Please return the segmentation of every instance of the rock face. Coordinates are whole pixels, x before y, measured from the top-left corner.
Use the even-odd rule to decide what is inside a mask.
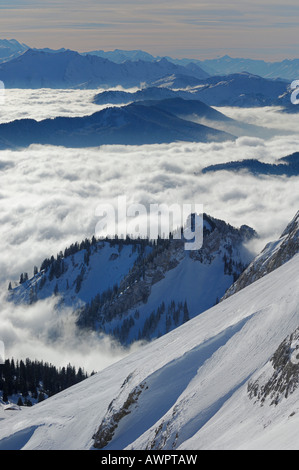
[[[299,385],[299,327],[282,342],[273,355],[269,363],[264,368],[257,379],[251,380],[248,384],[248,393],[250,398],[262,405],[267,402],[270,405],[278,405],[284,399],[285,399],[297,389]]]
[[[102,421],[97,431],[93,436],[94,442],[94,448],[99,449],[105,448],[113,438],[121,420],[131,413],[133,409],[137,407],[138,399],[142,392],[146,387],[146,382],[140,384],[128,392],[129,385],[132,378],[132,374],[130,374],[123,383],[118,397],[112,400]]]
[[[278,240],[267,244],[263,250],[250,264],[235,283],[230,287],[222,299],[223,300],[244,288],[284,264],[299,252],[299,211],[298,211],[292,221],[288,225]]]

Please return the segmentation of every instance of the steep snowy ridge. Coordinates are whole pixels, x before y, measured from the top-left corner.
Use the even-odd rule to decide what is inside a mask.
[[[223,298],[224,299],[237,292],[263,276],[274,270],[292,258],[299,251],[299,210],[293,219],[283,232],[278,240],[268,243],[260,254],[255,258],[232,286],[227,291]]]
[[[298,389],[276,406],[260,406],[248,395],[248,384],[258,376],[286,337],[295,331],[298,326],[298,306],[299,302],[298,281],[299,258],[298,254],[283,265],[233,296],[210,309],[169,333],[147,345],[81,383],[68,389],[29,409],[24,409],[7,418],[0,430],[0,449],[88,449],[99,448],[108,449],[230,449],[253,448],[299,448],[297,428],[299,420],[298,405]]]

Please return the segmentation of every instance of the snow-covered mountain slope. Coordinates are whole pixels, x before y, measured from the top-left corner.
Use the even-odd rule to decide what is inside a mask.
[[[44,260],[41,265],[39,271],[36,267],[36,273],[27,282],[25,273],[21,274],[22,279],[21,283],[17,282],[13,284],[14,289],[10,293],[11,299],[18,303],[24,303],[29,304],[55,295],[60,297],[64,305],[76,307],[91,301],[94,296],[109,290],[120,283],[138,259],[142,259],[152,251],[152,247],[131,242],[122,244],[113,241],[96,241],[94,237],[91,241],[87,240],[69,247],[62,253]]]
[[[153,82],[147,81],[152,84],[147,88],[144,88],[135,92],[104,92],[97,95],[95,99],[98,104],[113,103],[124,103],[150,99],[163,99],[176,97],[180,97],[184,99],[199,100],[211,106],[230,106],[245,107],[278,106],[287,107],[288,109],[295,108],[291,102],[291,94],[290,83],[282,81],[266,79],[258,76],[247,73],[238,73],[225,76],[213,76],[203,79],[199,79],[194,77],[170,75]],[[159,93],[156,88],[160,89]]]
[[[268,243],[260,254],[255,258],[232,286],[228,290],[224,296],[226,298],[247,286],[274,270],[288,261],[299,251],[299,210],[286,228],[279,239]]]
[[[60,145],[70,148],[95,147],[106,144],[137,145],[176,142],[174,141],[208,142],[215,141],[219,142],[236,140],[234,136],[226,132],[179,118],[172,114],[154,106],[144,106],[135,103],[122,107],[111,107],[104,109],[89,116],[77,117],[60,117],[38,121],[31,119],[23,119],[0,125],[0,149],[26,147],[34,143],[53,145]]]
[[[294,388],[288,398],[282,397],[276,406],[265,403],[262,407],[252,394],[252,384],[258,380],[258,387],[266,382],[265,373],[271,379],[270,361],[276,351],[276,365],[287,363],[277,359],[277,351],[282,342],[297,329],[299,296],[298,286],[299,258],[297,253],[291,260],[246,288],[164,336],[147,345],[81,383],[66,390],[31,408],[21,410],[10,415],[6,412],[0,431],[0,449],[91,449],[95,448],[114,449],[247,449],[264,448],[299,449],[299,440],[297,430],[299,423],[298,402],[299,388]],[[291,341],[291,348],[297,346]]]
[[[18,57],[28,50],[30,48],[24,44],[18,42],[17,40],[13,39],[9,40],[5,39],[0,39],[0,63],[8,61]]]
[[[12,287],[9,293],[10,300],[19,303],[31,304],[55,295],[59,305],[72,307],[78,314],[78,326],[108,333],[125,345],[140,339],[151,340],[168,332],[217,303],[226,291],[242,272],[252,259],[252,255],[246,248],[246,243],[257,235],[253,230],[246,226],[236,229],[223,221],[204,215],[204,240],[201,250],[185,251],[184,240],[160,240],[158,244],[153,243],[127,240],[98,241],[94,238],[91,242],[87,240],[67,249],[55,257],[44,260],[40,269],[35,268],[35,275],[28,280],[26,275],[22,274],[21,284]]]

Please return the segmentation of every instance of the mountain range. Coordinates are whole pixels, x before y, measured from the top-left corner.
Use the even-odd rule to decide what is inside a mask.
[[[23,148],[32,144],[59,145],[71,148],[93,147],[109,144],[135,145],[168,143],[181,141],[190,142],[232,141],[241,136],[249,136],[265,138],[271,138],[277,134],[276,130],[235,120],[197,99],[191,99],[193,95],[186,99],[180,97],[156,100],[156,88],[152,88],[150,93],[142,95],[152,98],[145,101],[137,101],[126,105],[120,106],[107,105],[107,107],[91,115],[80,117],[58,117],[37,121],[33,119],[22,119],[0,124],[0,148]],[[296,162],[285,162],[289,165],[279,167],[280,172],[289,171],[294,171]],[[223,168],[219,166],[204,169],[204,171],[215,171]],[[262,171],[266,171],[262,163],[257,162],[257,167]],[[231,166],[238,166],[238,162],[233,162]],[[240,167],[244,166],[247,162],[241,162]],[[282,132],[280,134],[288,134],[288,131]],[[97,94],[95,100],[99,99]]]
[[[210,75],[226,75],[245,72],[270,79],[281,79],[289,81],[298,79],[299,73],[299,59],[285,59],[281,61],[269,62],[257,59],[241,58],[233,58],[228,55],[218,58],[199,60],[200,59],[184,58],[178,59],[166,56],[166,59],[178,65],[189,66],[193,64],[200,66],[204,71]],[[101,50],[88,52],[85,54],[94,54],[118,63],[121,63],[127,60],[137,60],[152,61],[161,59],[161,57],[152,55],[141,50],[129,51],[117,49],[113,51],[105,51]]]
[[[15,88],[34,89],[43,88],[66,89],[107,89],[112,87],[121,86],[125,88],[137,87],[142,89],[126,95],[124,91],[101,93],[95,99],[98,104],[124,104],[131,101],[177,97],[197,99],[211,106],[235,106],[242,107],[283,106],[291,112],[297,112],[298,107],[291,104],[291,95],[292,91],[289,82],[282,80],[265,78],[248,72],[241,72],[230,74],[209,76],[197,63],[177,64],[165,58],[153,61],[145,60],[129,60],[119,63],[97,55],[85,54],[63,49],[56,51],[32,49],[28,49],[10,60],[0,63],[0,80],[4,83],[6,88]]]
[[[0,69],[0,76],[6,88],[83,88],[88,89],[121,85],[125,87],[139,86],[144,82],[151,82],[170,74],[176,74],[191,75],[197,78],[203,78],[209,76],[197,66],[188,73],[188,68],[174,64],[164,59],[153,62],[138,61],[134,62],[129,61],[119,64],[110,61],[97,56],[89,55],[82,55],[74,51],[64,51],[54,53],[30,49],[17,58],[1,64]]]
[[[153,83],[152,85],[133,92],[116,90],[104,91],[97,94],[94,98],[94,102],[99,105],[110,104],[122,104],[150,99],[157,100],[178,97],[188,100],[199,100],[211,106],[215,106],[219,107],[226,106],[249,107],[274,106],[284,107],[287,109],[291,108],[295,111],[297,107],[291,104],[291,90],[289,85],[283,81],[273,80],[269,80],[247,73],[240,73],[226,76],[215,76],[204,79],[198,79],[194,77],[180,76],[175,75],[167,76]],[[180,82],[179,87],[177,81],[179,77]],[[192,87],[190,84],[190,78],[192,78]]]
[[[263,275],[258,279],[254,278],[245,287],[182,325],[80,383],[26,410],[15,411],[9,418],[2,412],[5,422],[0,431],[0,450],[33,449],[103,449],[109,451],[114,449],[179,451],[186,450],[227,450],[252,449],[273,450],[298,448],[298,353],[299,345],[298,336],[298,247],[289,249],[298,238],[298,213],[277,242],[272,242],[263,253]],[[273,267],[271,259],[281,257],[285,258]],[[252,264],[260,263],[260,254]]]
[[[81,53],[83,55],[91,55],[105,59],[118,64],[126,63],[127,61],[134,62],[140,61],[145,62],[154,62],[159,61],[164,58],[176,65],[189,68],[190,71],[195,66],[201,68],[206,75],[225,75],[246,72],[270,79],[283,79],[289,81],[298,79],[299,73],[299,59],[285,59],[281,61],[269,62],[263,60],[244,58],[233,58],[228,55],[221,57],[201,60],[190,58],[175,58],[167,56],[154,56],[147,52],[140,50],[126,50],[116,49],[112,51],[94,50]],[[31,48],[25,44],[20,43],[14,39],[9,40],[5,39],[0,39],[0,62],[6,62],[19,56],[30,49],[41,52],[54,53],[66,52],[68,49],[62,48],[55,50],[48,48]]]
[[[98,372],[89,377],[81,372],[77,381],[65,381],[66,375],[71,373],[71,365],[61,373],[61,384],[48,377],[48,364],[39,376],[35,375],[30,360],[9,368],[0,360],[0,380],[3,393],[0,398],[0,450],[139,450],[154,451],[254,449],[298,449],[299,400],[299,330],[298,323],[299,215],[298,211],[276,240],[270,240],[256,257],[249,248],[259,239],[256,230],[248,226],[234,227],[227,221],[203,213],[203,243],[200,249],[186,250],[183,226],[164,238],[93,238],[74,243],[55,255],[50,253],[31,274],[25,272],[10,282],[3,296],[4,309],[13,310],[18,306],[26,312],[42,312],[44,303],[52,305],[62,324],[70,320],[73,332],[79,337],[106,340],[124,353],[123,359],[103,369],[99,366]],[[94,103],[105,108],[84,117],[58,117],[42,120],[22,119],[0,124],[0,149],[22,150],[33,144],[61,146],[71,148],[97,147],[105,144],[136,145],[178,142],[233,142],[240,136],[270,138],[277,135],[277,131],[241,122],[230,118],[215,108],[226,106],[246,107],[279,106],[286,112],[298,112],[298,108],[291,103],[289,78],[299,72],[297,60],[272,63],[226,57],[206,61],[155,57],[143,51],[93,51],[84,53],[63,49],[33,49],[14,40],[0,40],[0,79],[7,88],[38,89],[94,89]],[[270,163],[253,158],[210,165],[201,172],[248,172],[261,181],[270,175],[286,183],[298,175],[299,152],[295,152]],[[46,325],[49,343],[59,336],[58,328]],[[52,396],[41,402],[36,393],[44,388]],[[34,401],[30,400],[29,382],[35,390]],[[17,384],[15,388],[8,387],[7,377]],[[115,86],[137,90],[109,90]],[[12,163],[4,161],[3,172]],[[36,372],[41,364],[34,362]]]

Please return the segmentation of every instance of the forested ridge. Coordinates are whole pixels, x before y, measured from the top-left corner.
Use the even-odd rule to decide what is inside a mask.
[[[58,368],[50,363],[36,360],[33,361],[27,358],[26,360],[14,360],[13,358],[5,360],[4,364],[0,365],[0,398],[2,395],[2,401],[6,403],[13,397],[18,399],[18,405],[30,406],[47,398],[87,378],[88,374],[80,367],[77,369],[69,363],[66,367]]]

